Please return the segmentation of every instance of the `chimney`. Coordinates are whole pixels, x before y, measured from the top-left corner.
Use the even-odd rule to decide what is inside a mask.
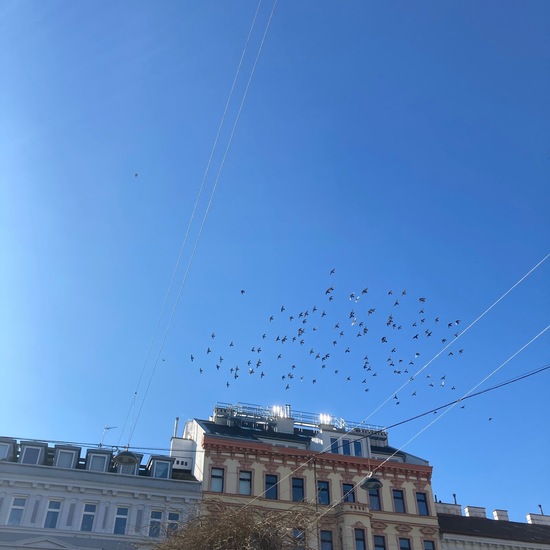
[[[526,515],[527,521],[529,524],[533,524],[550,526],[550,516],[546,515],[530,513]]]
[[[178,437],[177,435],[179,423],[179,417],[177,417],[175,418],[174,429],[173,436],[174,438]]]
[[[466,506],[465,509],[465,515],[468,517],[486,518],[486,510],[484,507]]]
[[[460,504],[453,504],[449,503],[435,502],[436,514],[444,514],[462,516],[462,510]]]
[[[493,516],[494,520],[503,521],[509,521],[509,515],[507,510],[502,510],[496,509],[494,510],[493,511]]]

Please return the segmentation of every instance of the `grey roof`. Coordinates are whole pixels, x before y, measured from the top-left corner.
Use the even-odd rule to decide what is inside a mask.
[[[550,544],[550,526],[517,522],[490,519],[446,514],[438,514],[438,519],[440,530],[442,535],[451,534],[474,537],[489,538],[512,541],[518,541],[542,544]]]

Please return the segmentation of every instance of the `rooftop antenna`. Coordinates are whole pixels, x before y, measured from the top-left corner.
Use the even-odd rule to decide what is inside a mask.
[[[454,500],[454,504],[457,505],[457,502],[456,495],[454,492],[452,495]]]
[[[538,504],[538,505],[541,515],[544,515],[543,509],[541,504]]]
[[[99,447],[102,447],[105,436],[107,432],[113,429],[115,429],[118,427],[114,426],[104,426],[101,441],[99,445]]]

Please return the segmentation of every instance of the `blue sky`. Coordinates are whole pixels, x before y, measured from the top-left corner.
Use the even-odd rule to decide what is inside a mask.
[[[462,336],[464,330],[549,253],[550,5],[546,2],[278,2],[202,231],[202,223],[273,4],[262,2],[201,196],[197,198],[220,121],[258,3],[254,2],[61,2],[51,2],[5,1],[0,8],[0,158],[1,342],[0,433],[17,437],[99,443],[105,425],[114,426],[104,443],[127,443],[147,447],[167,447],[175,418],[208,417],[216,401],[290,405],[294,408],[387,426],[464,395],[548,326],[550,259],[546,260]],[[545,372],[455,407],[405,447],[434,465],[434,492],[445,502],[456,492],[460,504],[508,509],[515,520],[550,504],[545,487],[550,487],[547,392],[550,373]],[[544,332],[479,388],[482,389],[549,364],[550,333]],[[391,430],[390,442],[399,448],[427,426],[432,417]],[[191,219],[190,231],[177,271],[173,271]],[[438,357],[403,388],[405,381],[434,357]],[[460,339],[442,352],[457,331]]]

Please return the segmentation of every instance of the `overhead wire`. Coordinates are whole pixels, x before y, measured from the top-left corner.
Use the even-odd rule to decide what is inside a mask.
[[[118,442],[120,442],[123,436],[132,410],[135,406],[136,401],[141,382],[147,366],[153,345],[156,340],[160,325],[172,288],[190,232],[210,168],[228,110],[248,47],[255,26],[262,2],[262,0],[259,0],[249,31],[238,65],[217,131],[199,189],[182,244],[180,247],[179,252],[164,299],[160,312],[146,355],[128,412]]]
[[[140,417],[147,396],[159,362],[173,319],[176,310],[190,270],[210,209],[225,162],[234,137],[235,133],[253,77],[271,24],[278,0],[275,0],[251,71],[232,129],[214,184],[206,210],[190,256],[184,276],[180,285],[179,291],[170,316],[152,372],[143,397],[132,429],[130,433],[128,445],[130,443],[134,432]]]

